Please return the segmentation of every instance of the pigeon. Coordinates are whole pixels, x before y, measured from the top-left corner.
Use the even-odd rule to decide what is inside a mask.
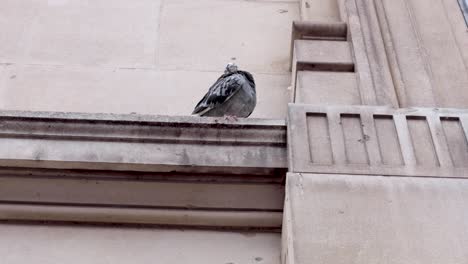
[[[256,95],[255,82],[252,74],[246,71],[238,70],[238,67],[233,63],[228,63],[224,72],[210,88],[203,98],[199,102],[196,106],[192,114],[193,115],[212,117],[231,117],[237,120],[237,117],[245,118],[251,115],[256,105]]]

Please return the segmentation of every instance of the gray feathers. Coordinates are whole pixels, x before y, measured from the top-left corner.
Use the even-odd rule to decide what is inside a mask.
[[[255,83],[252,75],[245,71],[237,70],[236,66],[232,64],[228,64],[225,73],[211,86],[206,94],[196,106],[192,114],[196,114],[202,116],[225,116],[248,117],[253,111],[256,105],[256,96]]]

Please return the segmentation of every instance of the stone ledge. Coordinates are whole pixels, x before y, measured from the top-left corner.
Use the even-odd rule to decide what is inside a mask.
[[[180,117],[139,115],[92,114],[76,113],[0,111],[0,162],[1,166],[17,167],[112,170],[179,172],[211,172],[227,174],[277,174],[278,170],[285,171],[287,167],[286,152],[286,128],[284,120],[252,119],[240,119],[234,122],[227,121],[222,118]]]
[[[284,190],[282,183],[287,168],[286,151],[286,128],[284,120],[242,119],[232,122],[219,118],[183,117],[43,112],[0,111],[0,221],[37,221],[163,225],[241,229],[259,229],[278,230],[281,224]]]

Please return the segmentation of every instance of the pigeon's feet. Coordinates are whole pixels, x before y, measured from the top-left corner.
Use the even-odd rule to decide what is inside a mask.
[[[225,114],[224,119],[232,122],[233,121],[238,121],[238,118],[236,116],[226,115]]]

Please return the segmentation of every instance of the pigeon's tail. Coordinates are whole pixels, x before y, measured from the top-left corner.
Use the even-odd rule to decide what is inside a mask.
[[[194,110],[192,113],[192,115],[197,116],[202,116],[207,112],[212,109],[208,107],[198,112],[195,112],[198,110]]]

